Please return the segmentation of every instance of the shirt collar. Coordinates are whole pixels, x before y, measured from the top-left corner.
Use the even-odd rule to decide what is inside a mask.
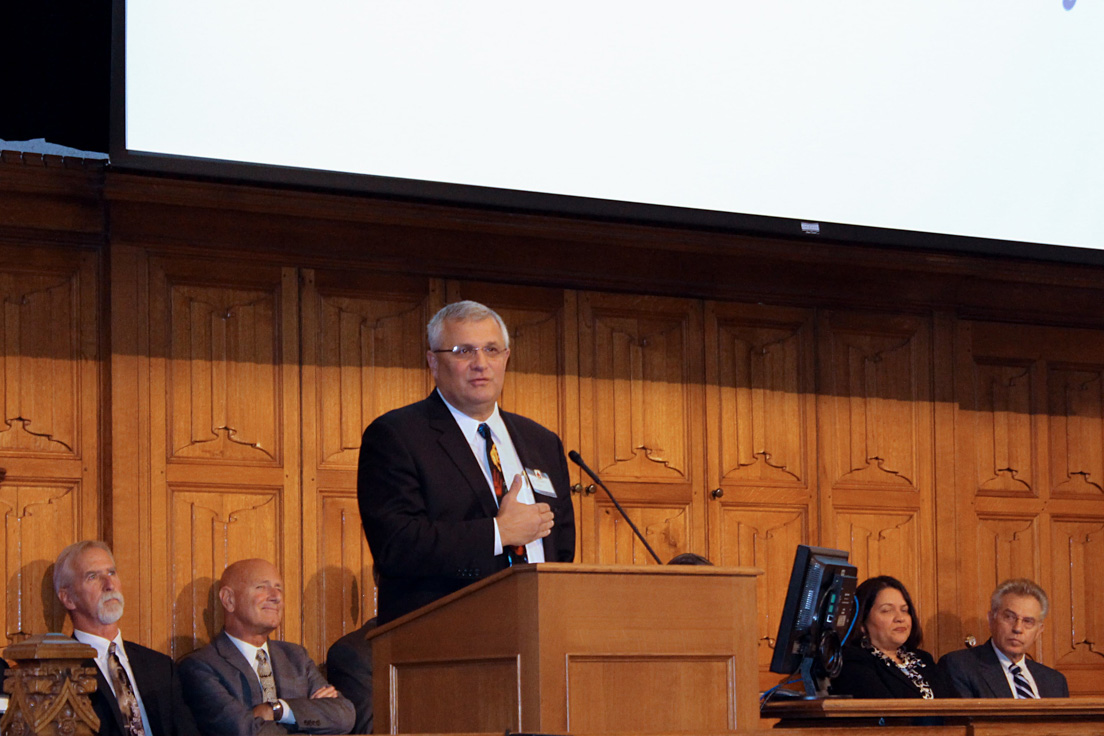
[[[476,419],[459,410],[448,402],[438,388],[437,392],[459,426],[463,434],[469,441],[477,435],[479,425],[486,423],[490,428],[494,437],[501,437],[507,432],[496,401],[491,416],[484,421]]]
[[[1021,655],[1019,661],[1014,662],[996,646],[995,642],[991,640],[990,643],[998,658],[1004,668],[1008,670],[1014,663],[1024,669],[1025,667],[1025,663],[1026,655]]]
[[[112,641],[102,637],[91,633],[79,630],[74,630],[73,637],[78,641],[93,647],[97,651],[96,659],[106,665],[109,647],[113,641],[116,645],[116,652],[121,660],[127,660],[126,655],[121,634],[121,630],[117,632],[116,636]]]
[[[224,631],[227,637],[240,652],[252,668],[256,669],[256,655],[258,650],[264,650],[270,661],[271,659],[267,645],[267,640],[259,647],[253,645],[237,638]]]

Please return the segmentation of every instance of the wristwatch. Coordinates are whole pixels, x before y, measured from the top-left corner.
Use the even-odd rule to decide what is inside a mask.
[[[271,705],[273,712],[273,717],[275,721],[280,721],[284,714],[284,706],[282,701],[278,700],[271,703]]]

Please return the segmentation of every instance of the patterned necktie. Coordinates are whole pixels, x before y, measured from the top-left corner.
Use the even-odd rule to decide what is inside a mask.
[[[277,701],[276,688],[272,669],[266,652],[262,649],[257,649],[256,658],[257,665],[256,669],[260,682],[262,690],[263,701],[267,703],[273,703]]]
[[[499,505],[506,491],[505,480],[498,452],[493,440],[490,429],[486,423],[481,423],[478,428],[479,435],[485,439],[489,468],[490,468],[493,487]],[[510,565],[527,562],[527,554],[524,546],[511,546],[504,550]]]
[[[1022,674],[1021,668],[1018,665],[1012,664],[1009,669],[1013,677],[1013,681],[1016,692],[1016,697],[1022,699],[1034,699],[1036,697],[1030,686]]]
[[[145,733],[137,700],[129,678],[118,656],[115,642],[111,642],[108,651],[108,666],[116,699],[125,722],[123,727],[128,736],[144,736]]]

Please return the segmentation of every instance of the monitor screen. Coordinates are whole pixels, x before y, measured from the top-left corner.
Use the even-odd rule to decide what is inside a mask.
[[[774,673],[791,674],[801,670],[809,696],[824,695],[827,678],[839,673],[840,648],[846,639],[853,621],[855,604],[854,595],[857,579],[856,567],[848,563],[848,552],[799,544],[796,551],[770,668]]]

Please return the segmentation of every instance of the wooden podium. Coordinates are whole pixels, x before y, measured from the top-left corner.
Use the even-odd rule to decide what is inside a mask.
[[[697,566],[597,566],[545,563],[508,569],[373,631],[375,733],[538,732],[550,733],[671,732],[716,732],[759,729],[756,641],[756,569]]]

